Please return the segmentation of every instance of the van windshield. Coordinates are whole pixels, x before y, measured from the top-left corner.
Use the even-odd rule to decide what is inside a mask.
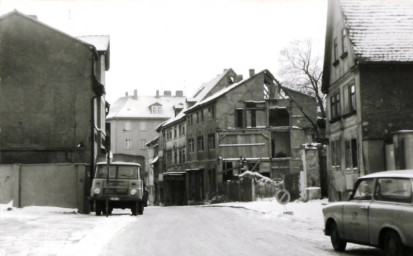
[[[119,165],[115,166],[111,165],[113,166],[109,166],[109,178],[112,179],[118,178],[121,179],[136,179],[140,178],[139,171],[139,166]],[[108,168],[107,165],[99,165],[98,164],[97,169],[95,176],[97,178],[106,178],[107,176],[107,172]]]

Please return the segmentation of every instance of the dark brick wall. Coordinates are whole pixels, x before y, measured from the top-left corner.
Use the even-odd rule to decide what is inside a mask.
[[[383,135],[402,129],[413,129],[413,65],[403,64],[390,64],[386,65],[360,65],[360,78],[361,114],[363,129],[363,139],[376,138],[383,138]]]
[[[69,162],[90,162],[92,142],[91,138],[92,120],[92,105],[91,101],[94,94],[92,88],[92,52],[87,45],[83,44],[77,40],[19,14],[13,14],[0,21],[0,122],[1,132],[0,137],[1,163],[18,162],[22,163]],[[76,148],[79,143],[83,143],[84,148],[80,150]]]

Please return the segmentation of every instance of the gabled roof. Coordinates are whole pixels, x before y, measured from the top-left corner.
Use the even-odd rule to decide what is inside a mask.
[[[96,50],[95,46],[89,43],[72,36],[61,31],[46,24],[41,22],[36,18],[32,16],[28,15],[26,15],[16,10],[15,10],[0,16],[0,22],[14,16],[17,16],[28,20],[34,23],[45,27],[66,37],[69,39],[74,41],[80,43],[86,47],[91,48],[92,46],[94,50]]]
[[[326,31],[322,87],[322,92],[327,93],[330,81],[330,74],[332,66],[332,54],[333,34],[335,26],[335,20],[336,8],[338,8],[343,17],[345,25],[349,32],[350,46],[353,48],[357,62],[362,63],[409,63],[413,62],[413,0],[329,0],[328,5],[327,26]]]
[[[133,96],[126,96],[120,98],[113,104],[112,104],[108,115],[107,116],[107,120],[120,118],[124,119],[131,118],[146,118],[167,119],[171,117],[175,116],[174,106],[180,103],[185,102],[186,97],[166,96],[139,96],[136,98]],[[162,105],[162,113],[158,114],[152,114],[150,107],[154,105]]]
[[[346,26],[349,31],[349,37],[354,47],[356,58],[361,61],[376,62],[383,62],[392,61],[400,62],[413,61],[413,0],[340,0],[340,5],[343,13]]]
[[[204,83],[197,89],[192,97],[193,98],[187,99],[190,101],[198,101],[203,100],[214,87],[230,72],[232,71],[233,73],[232,69],[225,69],[223,73],[216,76],[216,77],[209,81],[205,83]]]
[[[246,81],[251,79],[253,77],[250,77],[250,78],[242,80],[227,87],[208,97],[204,99],[199,101],[191,107],[183,111],[187,112],[192,110],[209,103],[218,98],[224,95],[228,92],[236,88],[242,84]],[[254,77],[261,73],[263,72],[261,72],[253,76]]]
[[[187,99],[187,102],[193,102],[196,106],[198,102],[203,100],[215,88],[224,77],[226,77],[229,72],[231,72],[235,73],[231,68],[230,69],[226,69],[223,73],[218,75],[214,78],[208,82],[202,84],[195,92],[192,98]],[[157,130],[161,129],[162,127],[170,125],[180,121],[185,118],[185,111],[188,110],[184,108],[179,114],[171,118],[158,126],[156,129]],[[230,87],[233,85],[229,86]]]

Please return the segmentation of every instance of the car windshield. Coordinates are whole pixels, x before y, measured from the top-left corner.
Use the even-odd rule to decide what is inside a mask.
[[[361,180],[358,184],[358,185],[355,191],[352,199],[359,200],[370,200],[372,199],[374,184],[374,179],[364,179],[366,180]]]
[[[126,165],[119,165],[117,166],[109,166],[109,178],[112,179],[116,178],[123,179],[135,179],[139,178],[139,168],[138,166]],[[97,178],[107,178],[107,174],[108,166],[106,165],[98,165],[97,170],[95,176]]]

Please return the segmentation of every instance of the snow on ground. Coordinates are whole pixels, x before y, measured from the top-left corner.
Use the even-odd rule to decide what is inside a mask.
[[[78,255],[80,251],[84,255],[99,255],[100,249],[104,247],[113,237],[130,223],[136,221],[139,216],[131,216],[130,210],[121,210],[115,209],[113,217],[97,217],[93,214],[78,214],[76,209],[71,209],[55,207],[45,207],[33,206],[21,208],[14,208],[9,204],[0,204],[0,256],[7,255],[59,255],[63,256]],[[318,233],[322,232],[323,225],[322,206],[327,203],[327,199],[306,202],[295,201],[282,206],[273,198],[268,199],[259,199],[253,202],[234,202],[206,205],[204,207],[225,207],[240,208],[240,210],[248,210],[248,214],[274,222],[284,223],[287,230],[290,226],[291,233],[300,236],[297,232],[304,232],[300,235],[306,236],[314,232]]]
[[[96,217],[93,215],[78,214],[77,209],[73,209],[54,207],[47,207],[33,206],[21,208],[14,208],[9,204],[0,204],[0,256],[7,255],[60,255],[65,256],[82,254],[91,256],[98,255],[100,250],[116,233],[131,222],[135,220],[136,217],[126,214],[117,218]]]
[[[299,236],[298,232],[303,232],[303,235],[314,232],[322,234],[323,233],[324,223],[323,219],[322,208],[328,203],[328,199],[314,200],[304,202],[299,200],[282,205],[277,202],[275,198],[266,198],[262,199],[257,199],[257,201],[249,202],[233,202],[216,204],[210,206],[217,207],[233,207],[247,209],[260,214],[263,218],[280,223],[287,224],[287,227],[291,227],[291,231]]]

